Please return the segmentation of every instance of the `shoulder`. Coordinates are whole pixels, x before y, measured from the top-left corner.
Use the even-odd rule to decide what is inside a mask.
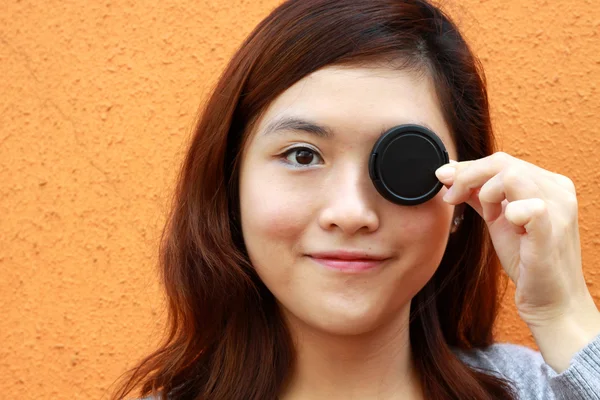
[[[524,369],[529,370],[535,365],[539,366],[544,363],[543,358],[539,352],[525,346],[509,343],[495,343],[487,347],[464,350],[453,348],[453,352],[464,362],[476,368],[491,369],[510,374],[515,373],[520,374]]]
[[[547,367],[541,353],[526,346],[508,343],[496,343],[487,347],[468,350],[452,349],[459,359],[473,368],[502,377],[512,382],[520,398],[527,399],[550,399],[554,398],[552,391],[548,383]]]

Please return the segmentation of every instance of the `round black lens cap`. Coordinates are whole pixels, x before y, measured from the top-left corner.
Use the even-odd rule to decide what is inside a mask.
[[[414,205],[423,203],[432,198],[444,187],[435,175],[435,171],[443,165],[449,162],[448,154],[442,141],[434,132],[420,125],[401,125],[393,128],[384,133],[374,146],[369,161],[369,169],[370,177],[378,191],[381,195],[390,201],[402,205]]]

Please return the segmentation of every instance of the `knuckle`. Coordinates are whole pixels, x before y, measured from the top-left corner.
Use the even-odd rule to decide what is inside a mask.
[[[512,157],[507,153],[503,151],[499,151],[494,154],[495,159],[500,162],[505,162],[509,161]]]
[[[491,201],[492,197],[492,187],[486,183],[480,189],[477,194],[479,200],[485,202],[487,202]]]
[[[465,172],[467,167],[466,166],[456,170],[453,180],[453,186],[457,186],[461,187],[464,186],[465,182],[466,176]]]
[[[468,161],[461,164],[459,164],[455,166],[456,172],[458,174],[462,173],[468,169],[471,165],[471,162],[468,162]]]
[[[503,169],[506,165],[510,163],[512,158],[509,154],[505,152],[500,151],[493,154],[490,159],[494,169],[499,170]]]
[[[576,193],[576,188],[574,182],[568,177],[563,175],[557,174],[556,177],[559,185],[563,187],[568,191],[572,193]]]
[[[539,212],[540,214],[544,214],[548,213],[548,206],[547,202],[541,199],[539,199],[538,204],[539,204],[538,209],[539,207]]]
[[[578,213],[578,201],[576,195],[571,193],[568,193],[565,198],[565,204],[571,218],[576,217],[577,217]]]
[[[568,205],[572,207],[577,207],[578,203],[577,197],[575,194],[571,193],[567,193],[565,197],[566,200],[565,200]]]
[[[554,224],[553,224],[557,231],[563,233],[569,230],[569,229],[571,225],[570,220],[561,218]]]
[[[514,166],[507,169],[506,169],[503,175],[503,183],[508,186],[513,185],[519,183],[523,174],[523,173],[520,168]]]

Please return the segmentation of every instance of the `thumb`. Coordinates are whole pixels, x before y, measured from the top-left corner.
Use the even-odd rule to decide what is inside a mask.
[[[532,199],[516,200],[507,204],[505,210],[505,216],[506,220],[518,227],[523,228],[525,232],[523,240],[521,244],[521,256],[527,258],[531,256],[538,260],[543,259],[551,253],[552,241],[552,226],[547,206],[543,200],[538,198],[530,198]]]

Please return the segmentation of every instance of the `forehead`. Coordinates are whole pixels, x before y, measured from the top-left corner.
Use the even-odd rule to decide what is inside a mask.
[[[381,131],[405,123],[415,123],[428,126],[442,139],[452,157],[456,158],[453,141],[442,114],[431,78],[426,74],[380,67],[350,67],[330,66],[317,71],[307,76],[293,85],[276,98],[257,122],[255,134],[260,136],[273,121],[290,116],[305,119],[329,127],[335,134],[335,138],[340,140],[362,138],[369,141],[376,140]]]

